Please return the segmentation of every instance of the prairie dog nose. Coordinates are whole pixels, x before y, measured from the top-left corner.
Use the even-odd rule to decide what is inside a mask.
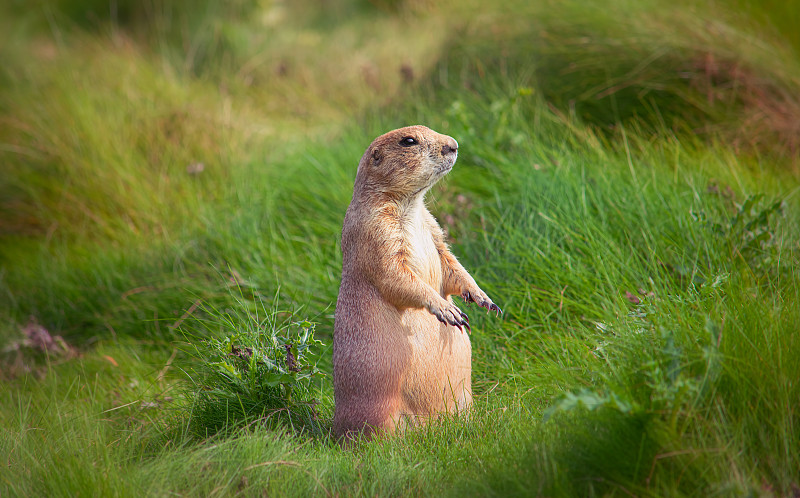
[[[450,137],[447,137],[448,139],[442,148],[442,154],[445,155],[456,153],[458,148],[458,144],[456,140]]]

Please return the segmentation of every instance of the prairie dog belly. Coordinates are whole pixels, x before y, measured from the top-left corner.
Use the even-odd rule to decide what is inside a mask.
[[[405,414],[421,416],[431,415],[441,411],[455,412],[467,408],[471,402],[471,344],[468,335],[455,327],[443,324],[425,310],[405,310],[402,319],[403,327],[409,334],[407,339],[411,352],[411,359],[401,388],[402,410]]]

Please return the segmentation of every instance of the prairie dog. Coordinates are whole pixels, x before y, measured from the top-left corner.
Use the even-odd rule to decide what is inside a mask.
[[[470,329],[467,315],[454,304],[450,296],[454,294],[499,314],[500,310],[450,252],[439,225],[424,205],[424,196],[428,189],[452,169],[457,157],[458,144],[454,139],[423,126],[410,126],[389,132],[375,139],[365,152],[358,165],[352,200],[345,216],[342,234],[343,272],[335,316],[333,356],[335,405],[334,430],[338,437],[351,437],[363,431],[369,434],[420,424],[439,413],[465,411],[471,406],[471,343],[464,329]]]

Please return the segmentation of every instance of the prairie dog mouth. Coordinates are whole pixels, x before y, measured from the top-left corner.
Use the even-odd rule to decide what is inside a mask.
[[[454,165],[454,162],[447,161],[437,166],[436,170],[436,174],[443,175],[451,171]]]
[[[454,153],[453,155],[445,157],[438,167],[437,170],[448,172],[453,168],[457,158],[457,157]]]

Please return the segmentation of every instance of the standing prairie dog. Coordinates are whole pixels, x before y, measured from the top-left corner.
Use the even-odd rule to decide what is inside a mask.
[[[423,126],[410,126],[389,132],[374,140],[359,162],[352,199],[346,214],[342,233],[343,271],[335,318],[333,359],[335,402],[334,431],[338,437],[352,437],[363,431],[369,434],[420,424],[439,413],[465,411],[471,406],[471,344],[463,328],[470,329],[467,316],[448,297],[454,294],[490,310],[501,312],[449,250],[440,227],[424,205],[424,196],[428,189],[452,169],[457,157],[457,141]]]

